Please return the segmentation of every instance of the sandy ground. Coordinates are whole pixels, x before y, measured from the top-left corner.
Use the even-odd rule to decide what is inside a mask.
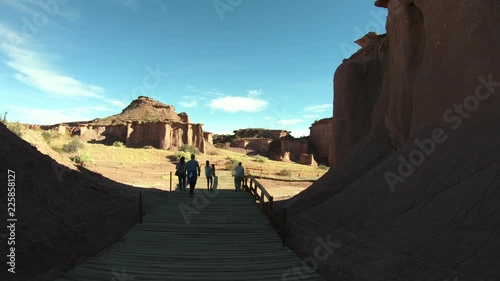
[[[174,173],[174,171],[168,168],[162,169],[162,167],[150,165],[136,165],[128,167],[113,167],[101,164],[97,165],[92,165],[87,168],[117,182],[147,188],[155,188],[167,191],[170,191],[170,172]],[[313,183],[307,181],[301,182],[290,182],[265,179],[257,179],[276,200],[280,200],[292,197],[299,193],[311,185]],[[174,175],[172,182],[172,191],[176,189],[177,179]]]
[[[313,183],[309,182],[290,182],[273,180],[263,179],[257,179],[257,181],[263,185],[269,193],[273,196],[275,200],[281,200],[293,197],[307,188]]]

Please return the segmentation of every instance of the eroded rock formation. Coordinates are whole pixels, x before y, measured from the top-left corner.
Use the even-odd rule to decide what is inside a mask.
[[[249,138],[258,138],[275,139],[279,139],[290,135],[290,132],[285,130],[274,130],[259,128],[250,128],[246,129],[243,129],[235,130],[234,133],[237,139],[238,138],[242,139]]]
[[[332,165],[334,161],[333,146],[333,117],[319,120],[312,124],[310,128],[310,132],[309,141],[315,154],[316,160],[322,164]]]
[[[184,145],[192,145],[196,147],[203,153],[206,151],[207,146],[212,144],[212,134],[208,132],[203,132],[203,125],[190,123],[188,115],[184,112],[179,114],[175,113],[175,107],[161,103],[150,98],[141,96],[133,102],[119,114],[100,119],[95,119],[88,122],[80,122],[64,124],[60,124],[52,126],[44,126],[45,129],[55,129],[62,133],[69,132],[74,135],[77,135],[86,141],[97,141],[107,144],[111,144],[116,141],[120,141],[128,147],[139,148],[147,146],[151,146],[160,149],[165,149],[178,148]]]
[[[307,138],[301,138],[297,139],[291,136],[289,131],[281,130],[272,130],[257,128],[235,130],[233,135],[220,135],[216,136],[216,144],[220,147],[229,147],[241,149],[245,149],[249,155],[261,155],[269,158],[273,160],[284,161],[291,161],[306,165],[317,165],[311,144]]]
[[[331,170],[306,190],[286,203],[286,207],[315,222],[305,220],[295,221],[316,235],[312,236],[293,226],[289,233],[290,244],[306,258],[314,255],[310,240],[333,234],[331,239],[356,255],[346,255],[343,250],[334,252],[328,261],[318,266],[329,280],[387,280],[395,276],[407,280],[435,280],[456,279],[495,280],[500,278],[496,265],[500,258],[490,250],[499,248],[498,216],[494,212],[500,200],[499,157],[500,159],[498,124],[500,119],[499,106],[500,99],[495,94],[500,92],[500,35],[500,12],[494,7],[497,1],[451,0],[436,1],[410,0],[379,0],[376,5],[388,8],[387,35],[380,35],[339,66],[334,77],[335,97],[334,140],[335,170]]]

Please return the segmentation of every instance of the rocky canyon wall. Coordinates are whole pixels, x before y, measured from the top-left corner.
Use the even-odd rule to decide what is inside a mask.
[[[334,156],[333,151],[333,117],[320,120],[312,124],[310,128],[310,134],[309,141],[311,145],[312,149],[315,153],[316,159],[319,163],[323,164],[330,165],[334,162],[333,159]]]
[[[336,169],[332,169],[303,192],[285,203],[285,207],[315,221],[301,226],[312,231],[316,235],[308,235],[298,228],[288,231],[290,244],[305,257],[314,256],[311,239],[332,234],[332,230],[319,225],[336,227],[338,233],[354,233],[359,240],[350,240],[349,235],[337,235],[333,240],[359,255],[362,260],[338,250],[321,268],[328,272],[328,280],[387,280],[395,276],[408,280],[435,280],[458,279],[495,280],[500,277],[495,265],[499,263],[498,256],[490,251],[499,247],[498,220],[492,211],[498,206],[500,181],[497,176],[500,170],[498,140],[500,77],[500,3],[496,0],[443,0],[439,1],[419,0],[380,0],[376,5],[388,8],[387,35],[369,36],[360,42],[363,48],[338,67],[334,77],[335,99],[334,137],[333,145]],[[380,265],[388,272],[375,275],[359,265]],[[405,175],[401,170],[403,161],[414,163]],[[401,178],[395,185],[387,177],[389,171]],[[380,251],[376,252],[363,241],[374,241]],[[427,142],[426,153],[418,143]],[[395,249],[389,253],[382,249]],[[393,253],[405,253],[397,256]]]
[[[94,125],[81,123],[77,124],[64,125],[42,126],[43,130],[55,130],[63,134],[68,133],[79,136],[81,140],[89,142],[98,142],[110,145],[117,141],[124,143],[127,147],[136,148],[141,148],[146,146],[150,146],[161,149],[179,148],[184,145],[192,145],[196,147],[203,153],[206,151],[207,145],[211,145],[213,140],[212,134],[203,131],[203,124],[197,124],[173,122],[168,121],[166,122],[130,122],[125,125],[120,124],[116,125]]]
[[[335,101],[334,139],[333,143],[334,167],[343,161],[364,138],[380,129],[386,134],[395,150],[405,144],[424,128],[460,126],[462,122],[470,117],[470,113],[479,109],[484,110],[498,105],[500,98],[488,94],[500,80],[500,55],[491,52],[500,42],[500,14],[495,7],[494,1],[418,1],[406,0],[404,1],[378,1],[377,5],[388,8],[390,12],[387,21],[387,35],[365,38],[362,49],[341,64],[334,75]]]

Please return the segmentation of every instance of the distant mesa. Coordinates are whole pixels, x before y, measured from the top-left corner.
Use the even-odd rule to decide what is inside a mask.
[[[204,154],[212,145],[212,133],[203,131],[203,124],[195,123],[191,123],[187,113],[184,112],[176,114],[174,106],[165,104],[148,97],[140,96],[129,105],[119,114],[83,122],[62,123],[50,126],[40,126],[44,129],[49,129],[56,130],[62,133],[69,132],[73,135],[78,135],[83,141],[111,144],[117,141],[124,143],[127,147],[140,148],[150,146],[160,149],[166,149],[179,148],[184,145],[192,145],[196,147]]]

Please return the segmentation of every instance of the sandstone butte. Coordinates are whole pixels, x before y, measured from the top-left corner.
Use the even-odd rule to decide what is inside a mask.
[[[140,96],[124,109],[121,113],[104,118],[83,122],[76,122],[61,124],[50,126],[42,126],[43,129],[53,129],[63,132],[68,131],[86,141],[97,141],[107,144],[111,144],[117,140],[123,143],[128,147],[139,148],[150,146],[160,149],[169,149],[178,148],[184,145],[192,145],[196,147],[204,154],[212,145],[212,133],[203,131],[203,124],[195,123],[191,123],[188,115],[184,112],[177,114],[173,106],[164,104],[148,97]]]

